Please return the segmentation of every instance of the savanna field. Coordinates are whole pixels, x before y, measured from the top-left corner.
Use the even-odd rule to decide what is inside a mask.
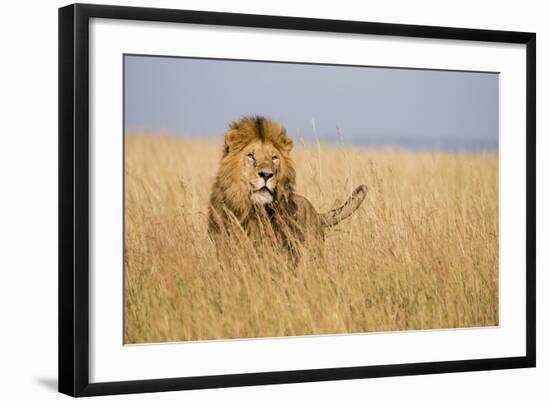
[[[213,244],[207,236],[208,199],[221,154],[221,142],[151,135],[127,135],[125,145],[125,343],[138,343],[386,331],[491,326],[498,325],[498,158],[496,154],[437,153],[362,149],[336,145],[304,146],[297,141],[292,152],[297,174],[296,192],[307,197],[320,213],[342,204],[358,184],[366,184],[369,190],[366,200],[355,214],[335,227],[326,230],[325,255],[323,259],[294,266],[281,266],[263,256],[234,254],[231,260],[219,261]]]

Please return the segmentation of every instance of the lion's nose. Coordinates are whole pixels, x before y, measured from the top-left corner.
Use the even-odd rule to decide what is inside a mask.
[[[269,172],[261,171],[257,173],[266,183],[273,175],[273,173]]]

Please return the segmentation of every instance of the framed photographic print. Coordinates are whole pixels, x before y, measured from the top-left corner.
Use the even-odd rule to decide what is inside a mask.
[[[59,9],[59,390],[72,396],[84,396],[530,367],[535,366],[535,38],[532,33],[209,12],[76,4]]]

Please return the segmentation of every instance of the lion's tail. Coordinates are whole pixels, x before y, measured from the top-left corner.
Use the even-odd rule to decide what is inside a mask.
[[[351,195],[343,205],[339,207],[327,212],[320,215],[321,221],[323,227],[329,227],[333,226],[337,224],[354,213],[365,199],[367,194],[367,187],[364,185],[360,185],[355,189]]]

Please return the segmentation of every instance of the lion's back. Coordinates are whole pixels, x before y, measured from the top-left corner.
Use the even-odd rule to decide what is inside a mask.
[[[296,205],[296,221],[298,225],[303,231],[305,237],[316,240],[323,238],[323,233],[320,215],[308,199],[302,195],[294,194],[293,198]]]

